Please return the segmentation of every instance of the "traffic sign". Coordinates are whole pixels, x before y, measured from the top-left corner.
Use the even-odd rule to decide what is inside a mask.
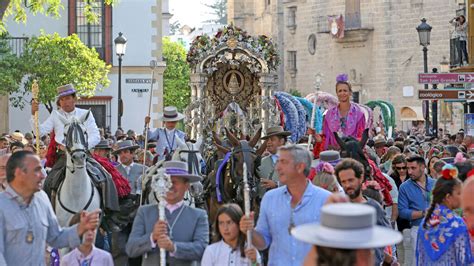
[[[470,90],[419,90],[418,93],[418,99],[423,100],[474,100],[474,89]]]
[[[454,83],[474,83],[474,73],[419,73],[419,83],[422,84],[433,84]]]

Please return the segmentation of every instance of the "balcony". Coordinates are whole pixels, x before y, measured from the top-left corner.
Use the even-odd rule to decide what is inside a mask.
[[[7,42],[13,54],[17,55],[15,56],[20,56],[23,54],[25,47],[26,43],[28,40],[28,38],[26,37],[6,37],[5,39]]]

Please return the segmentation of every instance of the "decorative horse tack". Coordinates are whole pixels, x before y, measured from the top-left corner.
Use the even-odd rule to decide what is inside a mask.
[[[153,190],[155,195],[159,201],[158,203],[159,215],[159,221],[166,221],[165,208],[167,203],[166,200],[166,195],[169,190],[172,186],[171,178],[169,174],[167,174],[165,168],[160,168],[162,169],[158,169],[158,173],[152,177],[151,187]],[[160,248],[160,266],[166,266],[166,251],[164,248]]]

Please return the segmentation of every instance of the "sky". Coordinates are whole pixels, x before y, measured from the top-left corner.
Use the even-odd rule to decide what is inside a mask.
[[[203,21],[212,18],[211,12],[213,11],[203,4],[210,4],[214,2],[213,0],[169,0],[170,12],[173,16],[170,20],[170,22],[179,21],[182,26],[186,24],[192,27],[197,27],[201,26]]]

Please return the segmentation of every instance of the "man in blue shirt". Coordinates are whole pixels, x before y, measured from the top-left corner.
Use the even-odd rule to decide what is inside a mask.
[[[263,250],[269,247],[269,258],[268,265],[301,265],[312,246],[295,239],[290,233],[291,229],[298,225],[320,221],[320,210],[330,194],[329,192],[313,185],[306,178],[309,173],[311,165],[311,156],[309,152],[301,146],[293,145],[287,145],[279,149],[279,157],[276,166],[282,186],[267,192],[264,196],[261,203],[259,216],[256,229],[254,228],[253,213],[249,218],[243,217],[240,222],[240,231],[245,232],[252,229],[252,243],[258,250]]]
[[[410,233],[411,237],[411,244],[414,254],[415,253],[417,234],[418,228],[430,205],[431,197],[431,192],[436,181],[427,176],[425,172],[425,162],[424,158],[418,155],[414,155],[407,158],[408,175],[410,179],[400,185],[398,202],[399,216],[404,219],[410,221],[411,225]],[[412,265],[415,265],[415,261],[414,256],[411,256],[412,260]]]

